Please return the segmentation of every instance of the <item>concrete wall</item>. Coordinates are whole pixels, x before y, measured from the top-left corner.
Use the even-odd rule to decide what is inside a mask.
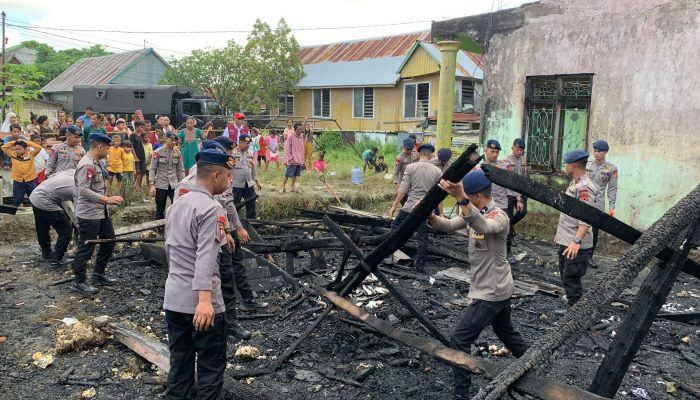
[[[530,15],[525,11],[527,24],[511,33],[493,36],[486,59],[483,140],[495,138],[507,144],[522,135],[526,76],[589,73],[594,73],[587,150],[592,151],[589,144],[598,139],[607,139],[611,148],[608,158],[619,166],[619,189],[616,217],[638,228],[647,228],[668,209],[700,182],[700,114],[697,107],[700,102],[700,60],[696,56],[700,37],[700,10],[693,0],[623,0],[611,1],[595,0],[584,2],[566,1],[545,1]],[[540,214],[556,216],[551,209],[532,205],[533,221]]]

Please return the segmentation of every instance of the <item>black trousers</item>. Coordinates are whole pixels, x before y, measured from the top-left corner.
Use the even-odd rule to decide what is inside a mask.
[[[510,219],[510,228],[507,239],[507,248],[509,252],[512,246],[512,241],[516,234],[515,233],[514,226],[524,218],[527,214],[527,198],[523,196],[523,210],[520,212],[517,211],[517,196],[508,196],[508,206],[506,211]]]
[[[249,300],[254,298],[253,291],[248,281],[246,269],[243,263],[244,255],[237,237],[235,238],[236,246],[235,250],[232,255],[232,260],[234,275],[236,289],[243,300]]]
[[[197,381],[196,400],[218,400],[223,398],[222,390],[226,361],[227,328],[225,319],[222,313],[215,315],[214,325],[206,331],[196,331],[193,325],[194,315],[166,310],[166,318],[170,355],[170,367],[165,398],[169,400],[191,399],[195,383],[195,363],[196,365]]]
[[[427,255],[428,243],[428,227],[426,223],[421,223],[415,232],[417,243],[417,252],[414,264],[418,265],[424,263]],[[400,210],[396,218],[392,221],[391,228],[392,230],[396,230],[403,221],[408,217],[409,213],[405,211]]]
[[[236,204],[240,203],[243,199],[248,199],[256,195],[255,187],[250,187],[246,182],[245,188],[233,188],[234,202]],[[251,219],[255,219],[257,214],[256,211],[256,200],[254,200],[245,205],[246,213],[246,218]]]
[[[588,260],[592,257],[593,249],[580,249],[576,258],[570,260],[564,256],[563,251],[568,247],[560,245],[558,252],[559,260],[559,268],[560,274],[567,298],[568,305],[572,305],[579,301],[583,293],[581,278],[586,275]]]
[[[592,226],[593,241],[593,245],[592,250],[595,250],[597,246],[599,231],[600,231],[599,228],[593,227]]]
[[[16,207],[20,206],[26,194],[28,198],[36,187],[36,183],[33,179],[32,181],[24,182],[13,181],[13,205]]]
[[[224,314],[227,323],[230,323],[236,319],[236,293],[235,295],[236,284],[232,257],[232,253],[228,246],[223,246],[218,255],[222,294],[226,310]]]
[[[169,198],[172,204],[174,196],[174,189],[169,186],[168,189],[156,189],[155,200],[156,205],[156,209],[155,218],[156,220],[165,218],[165,212],[167,200]]]
[[[100,239],[114,239],[115,235],[111,219],[105,212],[105,218],[101,219],[82,219],[78,217],[79,233],[79,239],[75,256],[73,263],[73,269],[75,276],[76,282],[84,282],[86,272],[87,264],[95,249],[96,244],[86,244],[85,242],[89,240]],[[94,268],[94,272],[102,274],[104,273],[110,258],[115,247],[115,243],[100,244],[97,254]]]
[[[450,347],[470,354],[473,343],[487,326],[491,325],[496,335],[515,356],[519,358],[528,350],[528,346],[518,331],[514,328],[511,318],[511,300],[507,299],[502,301],[494,302],[482,300],[477,300],[469,306],[454,329],[450,338]],[[471,372],[463,368],[454,368],[455,390],[455,398],[470,399],[469,388],[471,384]]]
[[[37,238],[39,244],[44,258],[51,258],[52,256],[57,260],[61,260],[67,249],[70,242],[72,230],[72,224],[64,211],[48,211],[32,206],[32,210],[34,215]],[[55,252],[52,251],[50,236],[50,228],[53,227],[57,233],[57,238],[55,248]]]

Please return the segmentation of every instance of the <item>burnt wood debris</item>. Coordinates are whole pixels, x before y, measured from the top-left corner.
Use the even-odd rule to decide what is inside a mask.
[[[389,269],[380,266],[383,260],[398,250],[413,254],[417,247],[412,234],[448,195],[435,184],[397,229],[390,230],[392,220],[366,213],[335,207],[322,211],[302,209],[297,212],[304,219],[292,221],[241,220],[250,235],[251,241],[243,246],[244,257],[255,261],[258,267],[267,269],[272,277],[280,277],[293,291],[278,314],[252,314],[241,318],[277,318],[281,321],[298,311],[300,305],[315,298],[327,300],[301,314],[315,317],[284,351],[261,368],[233,369],[226,371],[225,387],[228,398],[260,399],[265,397],[235,380],[271,374],[287,361],[334,310],[341,310],[358,320],[348,319],[333,313],[334,320],[362,328],[376,335],[382,335],[420,351],[446,364],[467,369],[492,381],[474,398],[495,400],[506,394],[517,399],[525,395],[543,399],[600,399],[614,396],[656,317],[680,322],[700,318],[700,312],[670,313],[660,311],[681,272],[700,278],[700,265],[689,259],[689,252],[700,244],[700,185],[688,194],[643,233],[608,215],[561,192],[511,172],[488,165],[481,165],[487,176],[493,182],[590,224],[632,245],[630,249],[586,292],[581,300],[567,311],[520,359],[514,359],[504,370],[489,360],[450,348],[448,339],[431,320],[387,275],[406,277],[423,281],[450,279],[440,275],[429,277],[399,266]],[[606,331],[610,326],[598,323],[602,310],[615,301],[624,303],[629,309],[625,318],[615,326],[617,332],[592,382],[585,388],[573,386],[546,376],[558,351],[575,344],[586,331]],[[349,295],[362,286],[369,277],[374,278],[399,302],[432,338],[424,338],[414,331],[402,330],[389,321],[371,314],[348,299]],[[167,346],[109,320],[99,324],[100,328],[133,351],[167,372],[169,364]],[[114,239],[92,241],[96,243],[116,242],[137,243],[145,260],[167,266],[162,237],[140,237],[134,235],[163,227],[165,220],[158,220],[117,229]],[[557,298],[563,293],[559,279],[513,265],[512,270],[517,294],[533,296],[536,292]],[[443,173],[442,179],[457,182],[482,161],[473,144]],[[469,267],[467,249],[430,236],[429,255],[453,260],[461,267]],[[620,298],[623,291],[654,258],[658,259],[631,302]],[[373,369],[350,379],[332,374],[321,373],[327,378],[360,388]],[[532,253],[542,256],[553,256],[551,252],[533,244],[522,243]],[[294,264],[303,251],[309,254],[309,268],[300,268]],[[327,252],[340,251],[340,262],[327,263]],[[276,235],[261,235],[255,227],[282,231]],[[284,266],[277,265],[269,254],[284,254]],[[679,387],[692,394],[697,388],[679,381]],[[300,285],[300,275],[311,275],[312,281]],[[237,205],[239,209],[254,199],[247,199]],[[334,275],[329,281],[321,272],[329,272]],[[440,302],[431,299],[431,303],[447,310]],[[696,360],[694,354],[687,353],[686,359]],[[65,382],[71,379],[68,370]],[[67,282],[70,278],[51,284]]]

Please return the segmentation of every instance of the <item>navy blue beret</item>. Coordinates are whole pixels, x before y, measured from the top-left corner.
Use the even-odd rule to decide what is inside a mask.
[[[437,155],[438,159],[443,161],[447,161],[448,160],[452,157],[452,153],[451,149],[447,148],[442,148],[438,150]]]
[[[407,149],[410,149],[414,147],[414,142],[412,139],[408,138],[407,138],[403,140],[403,147]]]
[[[89,137],[90,142],[94,141],[103,143],[108,145],[111,144],[111,140],[112,141],[110,137],[102,133],[91,133]]]
[[[569,152],[564,155],[564,162],[567,163],[572,163],[582,159],[590,157],[589,156],[589,155],[586,151],[578,149],[577,150],[573,150]]]
[[[525,149],[526,147],[525,141],[521,138],[516,138],[513,143],[513,144],[521,149]]]
[[[235,165],[235,159],[231,155],[222,153],[220,150],[214,149],[208,149],[198,152],[195,156],[196,163],[211,164],[216,165],[228,168],[233,168]]]
[[[479,169],[474,171],[467,174],[462,180],[462,182],[465,193],[472,194],[480,192],[490,187],[491,186],[491,182],[486,176],[483,170]]]
[[[609,146],[607,142],[603,140],[597,140],[599,141],[595,141],[592,145],[593,149],[606,152],[609,150]]]
[[[67,133],[76,134],[80,134],[80,130],[77,126],[73,125],[69,125],[71,126],[66,126],[61,128],[59,131],[59,135],[63,136],[67,134]]]
[[[418,150],[419,152],[424,150],[428,150],[431,152],[435,152],[435,149],[433,145],[428,143],[421,145]]]
[[[225,152],[226,150],[222,144],[216,141],[212,140],[204,140],[202,143],[202,150],[209,149],[217,149],[221,151],[221,152]]]
[[[165,133],[166,138],[177,139],[178,139],[178,137],[176,133],[172,131],[169,131]]]
[[[494,139],[491,139],[487,141],[486,146],[488,148],[499,150],[501,150],[501,146],[499,142],[498,141]]]
[[[219,136],[214,139],[214,141],[220,144],[225,148],[228,149],[232,149],[234,146],[235,142],[231,139],[228,137],[223,136]]]
[[[246,134],[242,134],[240,135],[239,135],[238,139],[239,143],[240,141],[244,141],[251,142],[252,139],[251,139],[250,135]]]

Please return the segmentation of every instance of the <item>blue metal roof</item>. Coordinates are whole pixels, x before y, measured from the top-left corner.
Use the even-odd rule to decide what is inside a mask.
[[[394,86],[399,79],[398,69],[406,56],[386,57],[344,62],[328,62],[304,65],[304,76],[295,86],[300,89],[311,88],[349,87],[368,86]]]

